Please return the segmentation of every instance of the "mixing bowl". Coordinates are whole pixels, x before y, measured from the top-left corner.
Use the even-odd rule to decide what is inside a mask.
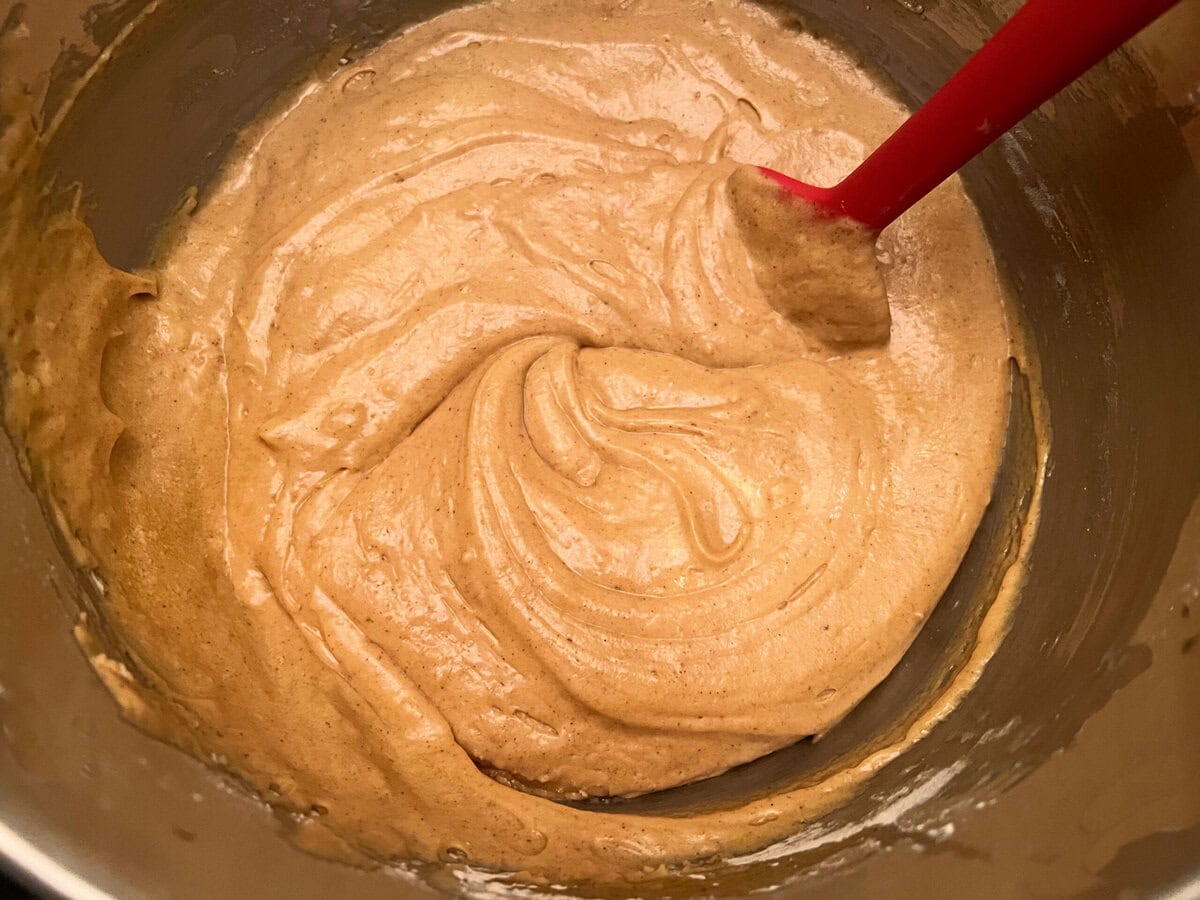
[[[1033,116],[964,172],[1030,344],[1028,372],[1014,366],[1010,437],[991,506],[954,584],[898,670],[824,741],[803,743],[716,779],[624,804],[625,810],[677,813],[732,802],[835,767],[913,716],[922,697],[962,666],[1008,566],[1023,552],[1024,577],[1005,639],[960,707],[841,808],[812,822],[795,838],[756,855],[633,885],[570,885],[570,893],[591,896],[729,896],[773,887],[808,896],[1033,896],[1200,895],[1200,857],[1200,104],[1200,1],[1187,0],[1169,17]],[[500,877],[448,867],[366,871],[308,855],[286,840],[292,824],[222,776],[124,724],[70,635],[75,617],[102,602],[75,579],[6,445],[0,447],[0,826],[0,857],[17,877],[48,892],[81,897],[377,897],[514,891]],[[27,53],[13,63],[43,98],[47,179],[75,197],[111,263],[128,268],[144,263],[156,230],[194,186],[203,189],[244,125],[273,98],[315,69],[345,66],[396,30],[449,6],[432,0],[37,1],[9,15],[30,29]],[[836,40],[884,75],[907,103],[924,99],[1017,5],[1013,0],[793,0],[776,4],[789,23]]]

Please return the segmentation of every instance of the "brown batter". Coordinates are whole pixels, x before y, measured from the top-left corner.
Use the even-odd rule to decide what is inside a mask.
[[[3,297],[8,424],[80,561],[105,581],[104,622],[128,662],[117,662],[85,631],[98,670],[135,722],[232,770],[275,802],[302,811],[331,847],[380,859],[450,857],[551,878],[607,877],[759,846],[788,833],[870,772],[882,757],[819,784],[685,819],[579,811],[536,795],[634,795],[704,778],[835,725],[899,660],[953,574],[987,503],[1004,425],[1009,347],[1001,298],[975,214],[956,182],[942,188],[892,230],[881,249],[887,304],[845,305],[836,281],[805,296],[779,289],[825,257],[770,275],[770,228],[732,210],[728,186],[740,162],[767,165],[819,184],[839,178],[903,119],[904,111],[835,50],[730,0],[661,0],[604,5],[515,0],[449,13],[411,30],[354,66],[312,83],[252,131],[199,209],[176,229],[154,272],[135,277],[107,268],[75,218],[60,218]],[[879,285],[869,259],[845,272],[846,284]]]

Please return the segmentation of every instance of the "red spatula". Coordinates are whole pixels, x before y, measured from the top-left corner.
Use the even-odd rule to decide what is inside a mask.
[[[768,168],[760,170],[793,194],[805,199],[832,216],[848,218],[878,233],[1011,127],[1171,7],[1180,0],[1027,0],[1015,16],[885,143],[835,188],[814,187]]]

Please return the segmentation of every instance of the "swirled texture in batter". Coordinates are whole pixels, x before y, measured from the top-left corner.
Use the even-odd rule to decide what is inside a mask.
[[[628,796],[712,775],[835,725],[897,662],[948,583],[987,502],[1003,424],[1008,346],[1000,299],[975,215],[955,183],[936,193],[881,245],[891,312],[873,310],[867,346],[845,346],[768,302],[730,206],[728,182],[738,163],[764,164],[819,184],[840,176],[901,120],[902,110],[834,50],[729,0],[662,0],[605,5],[512,0],[448,14],[413,29],[354,65],[313,83],[246,135],[234,159],[146,278],[110,271],[73,219],[49,231],[7,313],[8,421],[80,558],[109,584],[103,612],[127,663],[97,654],[97,666],[135,721],[221,763],[354,848],[376,858],[462,856],[484,864],[559,877],[626,871],[753,846],[785,833],[817,807],[808,788],[685,819],[587,812],[530,794]]]

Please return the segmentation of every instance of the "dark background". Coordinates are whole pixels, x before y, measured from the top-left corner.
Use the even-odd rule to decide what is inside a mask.
[[[0,897],[9,898],[13,900],[32,900],[33,896],[24,886],[19,884],[8,877],[2,872],[0,872]]]

